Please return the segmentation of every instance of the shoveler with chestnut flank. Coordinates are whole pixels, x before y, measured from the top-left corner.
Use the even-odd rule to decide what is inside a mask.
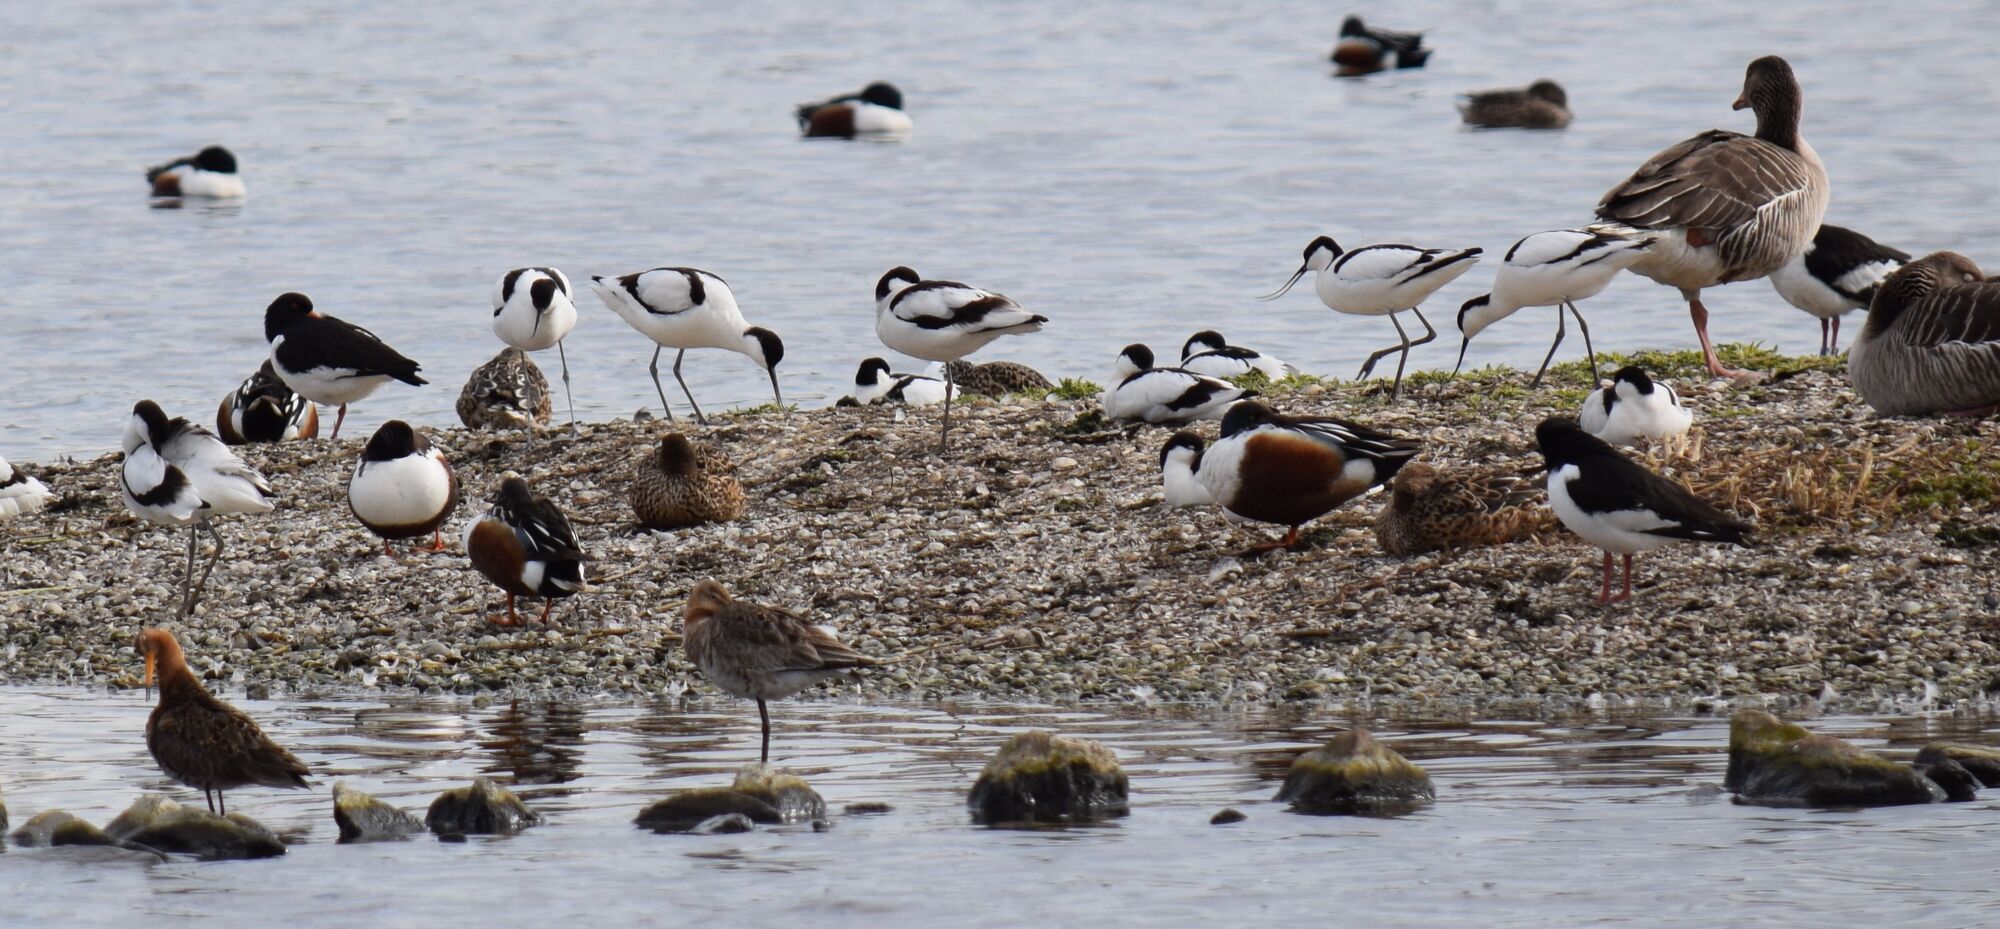
[[[280,295],[267,307],[265,324],[274,370],[288,387],[311,402],[338,406],[338,414],[330,440],[336,440],[349,403],[361,400],[392,379],[418,387],[428,383],[416,374],[421,366],[397,352],[370,331],[337,318],[317,313],[309,297],[293,292]]]
[[[570,596],[585,588],[582,563],[586,559],[564,514],[551,500],[533,493],[525,479],[509,474],[491,499],[492,509],[466,526],[463,544],[475,569],[507,594],[508,611],[506,620],[492,620],[499,625],[517,625],[521,620],[514,608],[516,597],[540,597],[546,601],[541,621],[547,623],[554,600]]]
[[[1518,241],[1509,249],[1495,276],[1492,292],[1468,300],[1461,306],[1456,322],[1462,334],[1461,351],[1453,375],[1462,367],[1470,339],[1492,324],[1527,306],[1556,306],[1559,331],[1531,385],[1538,386],[1565,334],[1564,309],[1574,316],[1583,335],[1591,365],[1593,384],[1597,379],[1597,367],[1587,325],[1574,303],[1600,293],[1617,274],[1643,258],[1652,241],[1646,233],[1623,234],[1599,229],[1569,229],[1535,233]]]
[[[811,623],[789,611],[733,599],[720,583],[704,579],[691,590],[683,619],[683,647],[689,660],[718,688],[740,698],[756,700],[762,727],[761,762],[768,764],[771,727],[767,701],[789,697],[821,681],[850,674],[882,663],[840,642],[831,627]]]
[[[248,715],[210,695],[187,665],[182,648],[166,629],[151,628],[140,631],[134,647],[144,661],[144,685],[150,689],[157,674],[160,690],[159,701],[146,722],[146,747],[163,772],[177,782],[203,791],[211,814],[227,815],[225,790],[254,785],[288,789],[309,788],[307,765],[271,740]]]
[[[852,138],[861,137],[900,137],[909,133],[913,127],[912,121],[903,110],[903,100],[899,89],[886,82],[876,82],[870,84],[859,93],[840,96],[818,103],[800,105],[795,112],[801,129],[806,137]]]
[[[1945,415],[1978,416],[2000,412],[2000,284],[1984,277],[1979,267],[1965,255],[1939,251],[1905,266],[1884,282],[1872,303],[1863,330],[1850,349],[1848,363],[1851,381],[1857,392],[1877,412],[1888,416]]]
[[[1430,295],[1471,268],[1483,251],[1479,248],[1448,250],[1393,244],[1364,246],[1347,252],[1328,236],[1319,236],[1305,247],[1303,264],[1280,289],[1259,299],[1269,301],[1284,295],[1308,271],[1316,272],[1315,292],[1324,305],[1344,315],[1389,316],[1401,340],[1399,344],[1371,353],[1356,378],[1366,378],[1380,358],[1392,353],[1400,354],[1392,395],[1399,398],[1401,381],[1411,348],[1435,340],[1436,331],[1417,307]],[[1412,341],[1395,315],[1404,309],[1414,313],[1427,332],[1422,338]]]
[[[174,160],[148,169],[147,176],[153,196],[218,199],[241,199],[247,194],[247,188],[239,175],[236,159],[229,150],[221,146],[209,146],[194,155]]]
[[[1570,123],[1571,117],[1564,89],[1554,81],[1544,79],[1536,81],[1525,88],[1512,88],[1474,92],[1465,95],[1459,106],[1464,123],[1482,128],[1562,129]]]
[[[1004,335],[1021,335],[1041,330],[1048,318],[1028,312],[1009,297],[952,281],[922,279],[912,268],[900,266],[885,272],[875,288],[877,335],[885,347],[930,362],[949,362],[961,359]],[[947,448],[953,372],[945,369],[947,389],[942,420],[940,450]]]
[[[1377,518],[1376,537],[1385,552],[1395,555],[1411,555],[1432,551],[1502,544],[1554,527],[1554,516],[1539,504],[1540,488],[1536,483],[1517,474],[1497,470],[1441,469],[1423,461],[1412,461],[1399,470],[1390,485],[1389,501]]]
[[[454,405],[462,423],[469,428],[498,430],[513,429],[529,431],[531,440],[536,429],[547,426],[552,414],[549,386],[544,375],[520,348],[509,346],[472,372]]]
[[[718,276],[695,268],[662,267],[611,278],[593,276],[592,288],[606,306],[635,329],[655,341],[657,347],[649,369],[669,421],[674,418],[658,376],[659,353],[669,346],[678,350],[672,369],[699,423],[707,424],[680,372],[686,351],[695,348],[718,348],[743,354],[767,372],[774,394],[774,403],[783,408],[775,367],[784,358],[784,347],[777,334],[766,328],[747,326],[729,286]]]
[[[145,399],[136,404],[123,435],[124,461],[121,470],[120,490],[128,510],[139,519],[160,526],[189,528],[190,534],[178,617],[189,614],[222,552],[224,540],[209,520],[211,516],[238,513],[261,513],[271,511],[273,491],[262,475],[242,461],[217,436],[181,417],[169,418],[155,402]],[[197,584],[193,572],[198,531],[205,528],[216,546]]]
[[[511,269],[495,286],[492,330],[507,345],[525,352],[540,351],[552,346],[558,348],[572,432],[577,430],[563,341],[577,323],[570,282],[564,273],[552,266]]]
[[[1128,345],[1121,353],[1112,368],[1111,384],[1099,398],[1105,415],[1113,420],[1126,421],[1136,420],[1154,424],[1183,425],[1202,419],[1220,419],[1231,404],[1258,393],[1221,380],[1177,368],[1156,368],[1152,351],[1145,344]]]
[[[1296,545],[1302,525],[1389,481],[1421,449],[1420,441],[1396,437],[1350,422],[1327,417],[1285,417],[1258,400],[1236,403],[1223,418],[1219,439],[1203,452],[1196,475],[1218,505],[1241,519],[1288,526],[1284,539],[1254,547],[1252,552]]]
[[[1838,332],[1842,315],[1869,306],[1879,286],[1911,259],[1910,255],[1849,229],[1823,222],[1807,250],[1769,275],[1775,290],[1792,305],[1818,318],[1822,329],[1821,356],[1837,355]]]
[[[318,425],[316,405],[295,393],[278,377],[267,357],[258,371],[222,399],[217,412],[217,433],[226,444],[274,443],[296,439],[316,438]]]
[[[1751,524],[1732,517],[1678,484],[1640,466],[1603,441],[1586,433],[1574,420],[1552,416],[1537,427],[1536,436],[1547,465],[1549,506],[1567,528],[1604,551],[1602,587],[1598,604],[1630,599],[1632,556],[1678,541],[1704,541],[1746,545]],[[1624,555],[1624,589],[1619,596],[1610,594],[1614,552]]]
[[[444,551],[440,528],[459,503],[459,484],[443,453],[431,445],[425,436],[403,421],[391,420],[381,426],[367,444],[347,486],[350,509],[364,526],[384,540],[384,554],[393,556],[391,540],[420,538],[424,534],[434,535],[433,552]]]
[[[1215,502],[1207,487],[1201,483],[1198,475],[1205,446],[1204,440],[1194,432],[1183,430],[1173,434],[1162,448],[1160,458],[1165,503],[1170,507],[1205,506]]]
[[[1601,199],[1596,212],[1603,228],[1622,233],[1640,230],[1656,233],[1654,246],[1629,270],[1680,290],[1687,304],[1709,370],[1714,376],[1736,379],[1746,374],[1722,366],[1706,332],[1708,313],[1699,296],[1704,288],[1767,276],[1801,254],[1819,229],[1829,198],[1829,183],[1821,159],[1799,134],[1803,92],[1787,61],[1768,55],[1750,63],[1735,109],[1753,108],[1758,120],[1754,136],[1713,129],[1659,152]]]
[[[1337,43],[1328,58],[1337,66],[1337,76],[1357,76],[1385,70],[1392,66],[1398,69],[1421,68],[1433,50],[1422,46],[1422,32],[1403,32],[1367,27],[1359,16],[1349,15],[1343,20]]]
[[[948,394],[957,395],[958,391],[940,379],[918,374],[892,374],[886,360],[879,357],[869,357],[862,362],[857,372],[854,391],[851,395],[858,405],[867,405],[879,402],[900,403],[913,406],[929,405],[943,402]]]
[[[1630,445],[1642,438],[1659,441],[1683,435],[1690,429],[1693,417],[1672,387],[1664,382],[1655,381],[1640,366],[1626,366],[1618,371],[1609,385],[1601,387],[1588,396],[1583,404],[1578,421],[1584,431],[1612,445]]]
[[[1038,371],[1024,364],[1010,361],[996,361],[976,364],[961,360],[942,363],[937,369],[938,373],[950,377],[958,391],[998,398],[1017,393],[1029,393],[1044,394],[1055,389],[1056,385]]]
[[[0,521],[40,511],[56,498],[41,481],[16,468],[0,457]]]
[[[745,505],[742,487],[735,475],[736,465],[719,449],[706,443],[697,443],[678,432],[663,436],[655,451],[638,462],[630,500],[640,523],[650,529],[676,529],[713,522],[731,521],[741,516]]]
[[[1180,368],[1197,374],[1226,379],[1242,376],[1255,371],[1274,381],[1299,373],[1297,368],[1276,358],[1245,347],[1230,345],[1218,331],[1204,330],[1193,335],[1183,345]]]

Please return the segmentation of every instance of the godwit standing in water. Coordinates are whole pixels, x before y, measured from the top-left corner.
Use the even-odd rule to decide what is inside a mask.
[[[145,726],[148,750],[164,773],[175,781],[204,792],[210,813],[227,815],[223,791],[253,785],[283,788],[308,788],[306,764],[268,738],[248,715],[210,695],[191,671],[174,636],[165,629],[149,628],[139,633],[135,647],[144,660],[144,684],[150,689],[157,673],[161,695]]]

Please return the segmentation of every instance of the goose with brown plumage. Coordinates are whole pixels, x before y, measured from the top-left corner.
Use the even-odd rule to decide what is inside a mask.
[[[1861,333],[1849,350],[1848,368],[1854,388],[1873,409],[1885,415],[1986,415],[2000,411],[2000,284],[1988,281],[1973,260],[1954,252],[1938,252],[1904,266],[1878,288]]]
[[[1717,377],[1738,378],[1745,374],[1722,366],[1706,331],[1708,312],[1700,299],[1703,288],[1769,276],[1805,250],[1819,228],[1829,200],[1829,183],[1822,161],[1799,133],[1803,92],[1786,60],[1770,55],[1751,62],[1734,109],[1753,108],[1758,120],[1753,136],[1715,128],[1662,151],[1602,198],[1595,213],[1605,229],[1656,232],[1654,247],[1629,270],[1678,289],[1687,302],[1708,370]]]

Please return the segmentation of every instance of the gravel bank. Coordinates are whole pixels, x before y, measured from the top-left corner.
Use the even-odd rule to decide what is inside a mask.
[[[1680,545],[1640,558],[1634,601],[1595,607],[1599,553],[1571,536],[1408,560],[1379,554],[1371,530],[1379,496],[1320,520],[1306,550],[1241,560],[1234,553],[1277,532],[1228,524],[1218,512],[1164,508],[1155,463],[1168,430],[1094,428],[1095,401],[1014,398],[955,409],[952,455],[936,456],[936,409],[871,408],[725,415],[698,433],[737,459],[750,503],[743,521],[665,534],[638,529],[626,499],[633,468],[667,426],[624,419],[538,442],[459,430],[430,434],[455,464],[468,496],[446,529],[451,551],[390,559],[347,511],[343,484],[372,426],[364,404],[352,439],[253,447],[245,453],[280,489],[276,513],[221,522],[229,546],[197,613],[178,628],[194,668],[230,692],[314,693],[357,689],[508,696],[673,694],[706,686],[678,649],[679,608],[694,582],[713,576],[741,595],[829,621],[866,653],[906,655],[898,665],[815,693],[876,699],[1213,700],[1391,699],[1413,701],[1692,699],[1749,695],[1908,697],[1933,686],[1949,701],[2000,689],[1999,421],[1878,419],[1856,400],[1840,372],[1809,369],[1776,383],[1732,390],[1679,377],[1701,437],[1675,471],[1761,524],[1754,549]],[[0,584],[0,680],[137,686],[134,629],[170,617],[186,536],[132,523],[117,499],[117,457],[29,468],[66,499],[52,512],[4,524],[7,576]],[[1285,411],[1338,414],[1426,440],[1432,461],[1536,463],[1531,428],[1547,412],[1574,412],[1581,388],[1528,391],[1522,374],[1484,370],[1437,392],[1431,378],[1400,405],[1356,384],[1284,384],[1267,392]],[[589,555],[591,590],[557,606],[554,628],[500,629],[484,618],[503,601],[469,566],[453,535],[510,468],[565,506]]]

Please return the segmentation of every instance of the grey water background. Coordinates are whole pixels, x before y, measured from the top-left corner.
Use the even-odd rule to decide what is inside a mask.
[[[1488,262],[1434,296],[1427,313],[1446,333],[1414,357],[1419,368],[1451,365],[1456,305],[1485,289],[1500,252],[1522,234],[1586,222],[1597,198],[1655,151],[1710,126],[1750,130],[1750,113],[1729,111],[1749,59],[1776,52],[1792,60],[1806,89],[1804,132],[1828,162],[1835,190],[1830,218],[1917,253],[1950,246],[1981,258],[2000,223],[1992,158],[2000,141],[1991,53],[1972,38],[2000,26],[2000,6],[1861,4],[1414,3],[1354,8],[1389,26],[1429,28],[1438,51],[1427,69],[1336,81],[1323,60],[1345,9],[1318,4],[1094,3],[247,3],[197,2],[18,4],[0,35],[0,236],[8,259],[0,267],[0,455],[29,460],[112,451],[132,401],[146,396],[202,421],[264,355],[261,310],[278,292],[303,290],[325,311],[369,327],[424,365],[430,388],[388,387],[353,409],[357,437],[390,417],[447,425],[465,375],[499,348],[488,328],[492,284],[510,267],[553,263],[577,279],[672,264],[707,268],[730,281],[750,319],[783,334],[786,399],[814,407],[843,394],[861,357],[888,353],[872,335],[872,284],[895,264],[1001,291],[1053,319],[1048,330],[982,352],[1100,381],[1121,345],[1144,340],[1167,355],[1194,329],[1210,326],[1317,373],[1351,377],[1364,354],[1395,339],[1387,320],[1337,317],[1302,287],[1276,304],[1254,302],[1286,278],[1310,238],[1488,248]],[[657,403],[644,369],[653,345],[580,292],[581,323],[567,344],[580,417],[621,416]],[[900,145],[800,140],[789,107],[876,79],[900,83],[918,129]],[[1675,292],[1628,275],[1585,307],[1600,349],[1695,346]],[[235,148],[252,192],[242,206],[150,209],[141,169],[213,141]],[[1457,122],[1454,94],[1548,77],[1566,84],[1577,119],[1566,132],[1470,131]],[[1818,326],[1757,281],[1712,293],[1717,338],[1812,352]],[[768,400],[767,383],[743,356],[702,350],[686,363],[692,387],[709,408]],[[1548,310],[1537,308],[1481,334],[1469,363],[1536,364],[1552,333]]]

